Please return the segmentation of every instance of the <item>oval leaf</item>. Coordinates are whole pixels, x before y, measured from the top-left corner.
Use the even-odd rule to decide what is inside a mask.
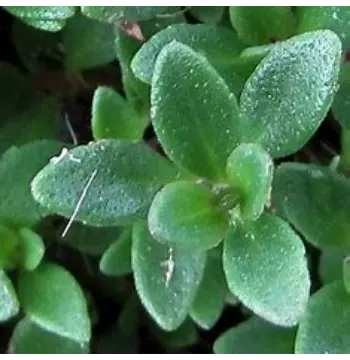
[[[123,98],[119,93],[110,88],[101,86],[95,91],[92,106],[92,129],[95,140],[106,138],[112,138],[138,141],[142,139],[145,128],[148,122],[146,117],[142,118],[135,110],[128,101]]]
[[[0,225],[0,269],[12,269],[16,267],[21,258],[20,239],[18,233],[4,226]]]
[[[226,290],[227,288],[225,276],[222,267],[221,257],[209,256],[207,261],[203,278],[200,284],[193,303],[190,310],[190,316],[199,326],[205,329],[209,329],[213,327],[220,316],[223,310],[225,304]]]
[[[241,97],[241,109],[247,119],[246,136],[250,141],[260,143],[274,157],[281,157],[294,153],[304,145],[314,133],[324,118],[331,105],[335,93],[339,70],[341,51],[341,43],[336,34],[327,30],[307,33],[294,37],[272,48],[245,84]]]
[[[19,232],[20,238],[21,256],[22,254],[21,265],[25,270],[34,270],[40,263],[44,255],[45,249],[45,245],[42,238],[39,235],[28,228],[22,228]]]
[[[0,154],[7,150],[12,146],[16,146],[27,145],[26,150],[34,152],[36,148],[42,146],[42,150],[46,145],[49,150],[50,144],[48,141],[39,143],[38,140],[46,140],[50,139],[54,140],[59,137],[60,109],[57,99],[50,96],[46,96],[40,101],[35,101],[32,97],[30,106],[17,107],[14,115],[9,117],[1,124],[0,133]],[[43,151],[39,156],[33,156],[40,163],[43,156],[48,159],[47,150]],[[17,129],[24,128],[27,130],[20,133]],[[60,149],[57,142],[57,148],[52,150],[54,152]],[[29,163],[33,163],[35,159],[31,159]],[[30,95],[27,93],[26,97],[30,99]]]
[[[277,211],[287,219],[305,238],[309,242],[318,247],[323,249],[341,247],[350,244],[350,224],[348,220],[350,211],[350,203],[344,200],[344,196],[350,193],[350,181],[343,176],[334,172],[330,168],[314,165],[290,163],[286,163],[277,168],[275,174],[272,198],[273,204]]]
[[[296,11],[298,26],[298,32],[302,33],[313,30],[320,29],[329,29],[335,32],[341,39],[345,51],[350,45],[350,29],[349,25],[350,17],[350,8],[346,6],[296,6]]]
[[[221,179],[225,177],[224,172],[226,160],[228,156],[238,142],[240,124],[239,109],[234,95],[230,91],[224,81],[206,59],[183,44],[172,42],[163,49],[158,57],[152,82],[151,95],[151,114],[154,127],[158,138],[168,156],[176,163],[199,175],[213,179]]]
[[[86,16],[114,24],[118,21],[123,21],[127,20],[132,21],[136,21],[150,19],[158,15],[175,12],[179,10],[179,7],[175,6],[109,6],[82,6],[82,11]]]
[[[305,309],[309,294],[310,283],[305,255],[305,251],[302,241],[287,224],[277,217],[264,213],[257,221],[235,225],[224,242],[223,264],[229,289],[251,310],[268,321],[277,325],[289,327],[296,325]]]
[[[30,272],[24,272],[20,274],[18,286],[18,295],[24,311],[31,320],[42,328],[61,336],[69,338],[78,342],[85,342],[89,341],[91,335],[90,322],[85,297],[79,285],[69,272],[57,265],[49,263],[40,264],[38,268]]]
[[[44,209],[40,208],[33,198],[30,189],[30,183],[37,172],[45,166],[51,156],[58,152],[62,145],[57,142],[42,140],[44,141],[35,141],[19,147],[13,147],[6,151],[0,159],[0,196],[1,200],[0,207],[0,218],[4,223],[8,223],[14,226],[33,226],[41,220],[46,212]],[[12,194],[16,194],[15,198]]]
[[[99,264],[99,267],[102,273],[109,276],[120,276],[128,274],[132,272],[131,263],[131,230],[127,228],[122,233],[116,241],[111,244],[103,254]]]
[[[18,354],[85,354],[89,352],[89,346],[85,343],[79,343],[67,338],[62,337],[58,335],[45,330],[32,322],[27,318],[23,318],[16,326],[13,332],[9,347],[11,353]]]
[[[250,220],[255,220],[262,214],[265,204],[269,205],[270,199],[271,187],[273,168],[273,163],[270,157],[259,145],[251,144],[241,144],[232,152],[227,161],[226,171],[230,184],[234,186],[241,194],[240,205],[240,211],[243,218]]]
[[[225,7],[223,6],[194,6],[189,9],[190,14],[195,17],[195,18],[201,22],[211,24],[215,24],[219,23],[222,19],[224,15],[225,11]]]
[[[15,290],[11,281],[8,277],[4,271],[0,270],[0,323],[8,320],[18,314],[19,310],[19,304]]]
[[[37,19],[54,20],[59,20],[66,19],[74,15],[75,11],[75,6],[8,6],[4,8],[12,14],[21,18]]]
[[[85,343],[78,343],[74,341],[52,333],[41,328],[25,317],[17,324],[13,332],[9,345],[8,354],[21,354],[26,355],[33,354],[37,355],[42,354],[65,354],[69,355],[76,354],[89,354],[89,346]]]
[[[150,231],[153,237],[160,242],[170,245],[179,245],[183,248],[202,250],[206,250],[215,246],[221,241],[225,234],[228,227],[228,215],[215,204],[213,195],[210,189],[200,184],[182,181],[166,185],[161,191],[157,193],[152,203],[148,216],[148,223]]]
[[[65,63],[66,69],[70,72],[75,72],[107,64],[116,59],[113,28],[112,26],[84,16],[78,15],[68,21],[62,32],[62,36],[65,53]]]
[[[60,30],[65,26],[66,20],[74,15],[76,8],[75,6],[6,6],[5,9],[13,15],[19,18],[24,22],[36,28],[46,31],[50,31],[55,32]]]
[[[214,352],[217,354],[293,354],[294,350],[295,330],[278,327],[262,320],[254,316],[253,317],[235,327],[232,328],[221,334],[214,344]]]
[[[154,70],[158,55],[164,47],[173,41],[179,42],[204,55],[213,66],[217,65],[221,66],[231,64],[236,56],[243,50],[244,46],[239,42],[235,33],[227,29],[203,24],[196,25],[184,24],[176,24],[170,26],[154,35],[149,41],[144,44],[132,60],[131,67],[135,75],[143,81],[150,84],[151,83]]]
[[[37,175],[32,183],[32,192],[35,200],[53,212],[69,218],[79,209],[74,219],[84,222],[89,225],[103,227],[114,226],[132,222],[136,219],[145,215],[154,196],[161,186],[176,177],[176,171],[168,162],[143,144],[134,144],[119,140],[105,140],[77,147],[71,151],[62,152],[60,156],[54,159],[41,171]]]
[[[132,263],[136,288],[142,302],[148,312],[161,328],[168,331],[172,331],[178,328],[184,321],[188,313],[203,275],[205,264],[205,253],[201,252],[191,253],[175,248],[170,247],[156,242],[150,235],[145,224],[137,224],[133,230]]]
[[[343,263],[345,259],[350,253],[350,249],[338,249],[334,250],[327,250],[322,252],[320,257],[318,273],[323,284],[327,284],[337,280],[341,280],[343,276]]]
[[[342,281],[337,281],[323,287],[323,288],[313,295],[308,305],[305,315],[300,323],[297,334],[295,350],[296,348],[296,353],[310,354],[348,354],[350,351],[349,334],[350,328],[350,294],[346,292]]]
[[[255,45],[273,42],[285,39],[293,33],[294,27],[294,18],[290,7],[286,6],[231,6],[229,10],[231,23],[236,30],[241,40],[248,44]]]
[[[350,105],[350,63],[342,63],[341,70],[339,76],[339,89],[336,94],[332,106],[332,110],[333,114],[337,121],[339,121],[341,125],[347,129],[350,129],[350,119],[349,115]]]

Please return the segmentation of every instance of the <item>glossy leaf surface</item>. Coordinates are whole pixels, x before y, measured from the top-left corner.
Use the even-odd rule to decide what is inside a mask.
[[[152,122],[158,138],[168,156],[179,165],[199,175],[212,179],[220,179],[224,177],[224,170],[227,157],[239,141],[240,125],[239,109],[234,95],[229,89],[224,81],[204,57],[195,52],[187,46],[176,42],[172,42],[164,48],[157,59],[151,89]]]
[[[305,251],[302,241],[287,223],[272,215],[264,213],[258,220],[242,224],[236,223],[224,242],[223,264],[229,289],[252,311],[266,320],[277,325],[289,327],[296,325],[305,310],[309,296],[310,282],[305,255]]]
[[[350,202],[344,201],[350,192],[350,181],[341,175],[336,173],[327,167],[305,164],[286,163],[277,168],[275,173],[272,202],[277,211],[285,218],[312,244],[322,249],[343,247],[350,243],[350,230],[348,218],[350,211]]]
[[[136,288],[141,301],[148,312],[161,328],[168,331],[172,331],[178,328],[184,321],[188,313],[203,275],[206,258],[204,252],[190,252],[175,248],[170,247],[156,242],[150,235],[145,224],[137,224],[134,228],[133,234],[132,263]]]
[[[324,118],[331,105],[335,93],[339,70],[341,50],[341,43],[336,34],[327,30],[307,33],[294,37],[274,47],[258,66],[246,83],[241,96],[240,102],[242,111],[248,121],[246,137],[251,141],[259,143],[274,157],[282,157],[293,153],[300,149],[314,133]]]
[[[228,227],[228,215],[216,204],[211,190],[203,185],[189,182],[182,181],[172,183],[167,185],[157,193],[152,203],[148,216],[148,226],[153,237],[160,242],[169,245],[178,245],[184,248],[199,250],[206,250],[217,245],[221,241],[225,234]]]
[[[32,183],[32,192],[36,200],[51,211],[66,217],[70,219],[80,201],[79,211],[76,216],[76,220],[84,222],[89,225],[108,227],[132,222],[140,216],[144,216],[153,197],[159,188],[176,176],[176,170],[164,159],[143,144],[135,144],[118,140],[104,140],[74,148],[73,150],[64,152],[39,172]]]
[[[263,212],[265,204],[269,204],[270,200],[271,186],[273,171],[273,163],[270,157],[260,146],[253,144],[241,144],[229,155],[227,162],[226,170],[229,182],[240,194],[240,211],[244,219],[253,220],[258,218]]]
[[[21,305],[27,316],[35,323],[42,328],[61,336],[80,342],[85,342],[89,341],[91,335],[90,322],[86,301],[83,293],[79,285],[70,273],[63,268],[57,265],[49,263],[44,263],[32,272],[23,272],[20,276],[18,286],[18,293]]]
[[[348,354],[350,351],[350,345],[348,340],[350,311],[350,294],[346,292],[344,285],[342,281],[337,281],[325,286],[313,295],[303,318],[298,329],[296,341],[296,353],[313,354]]]
[[[221,334],[214,344],[214,352],[217,354],[293,354],[294,350],[295,330],[278,327],[254,316],[249,319],[228,330]]]

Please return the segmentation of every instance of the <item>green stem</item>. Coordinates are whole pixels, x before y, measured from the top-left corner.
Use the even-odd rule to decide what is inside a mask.
[[[240,198],[240,194],[232,186],[226,185],[218,185],[214,187],[214,200],[219,207],[223,210],[230,210],[234,208],[238,203]]]

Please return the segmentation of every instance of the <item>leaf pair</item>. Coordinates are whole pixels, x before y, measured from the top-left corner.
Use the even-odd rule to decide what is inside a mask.
[[[24,271],[20,273],[17,287],[18,297],[11,281],[4,272],[0,270],[0,322],[5,321],[18,314],[20,305],[28,318],[21,321],[18,325],[13,335],[13,339],[16,343],[14,352],[22,352],[16,346],[24,347],[23,352],[31,344],[26,344],[28,339],[40,334],[50,342],[65,344],[72,343],[73,348],[77,348],[78,353],[83,350],[91,337],[90,322],[85,298],[80,287],[74,278],[62,267],[49,263],[44,263],[32,271]],[[40,352],[40,346],[31,345]],[[74,342],[82,343],[80,346]]]
[[[265,204],[269,202],[271,187],[273,163],[267,153],[261,148],[253,144],[242,144],[235,149],[228,158],[226,169],[229,185],[212,187],[204,184],[182,181],[169,184],[156,194],[149,211],[148,218],[149,229],[154,238],[163,243],[174,244],[190,249],[207,250],[217,245],[223,238],[227,231],[229,223],[229,211],[239,206],[240,217],[244,220],[256,220],[262,214]]]
[[[234,96],[215,68],[215,56],[211,66],[211,54],[206,58],[185,45],[177,42],[170,42],[165,33],[171,31],[167,29],[158,34],[143,46],[133,61],[132,67],[138,77],[149,82],[152,78],[151,95],[151,117],[157,136],[168,156],[176,163],[203,177],[221,181],[224,176],[224,169],[227,158],[234,148],[241,142],[258,142],[274,157],[281,157],[295,152],[306,142],[315,131],[323,119],[331,104],[338,75],[341,49],[340,41],[335,34],[329,31],[317,31],[297,36],[273,47],[248,80],[243,89],[239,107]],[[180,41],[187,38],[179,35]],[[200,46],[196,50],[203,51]]]
[[[85,297],[79,285],[70,273],[63,268],[57,265],[49,263],[44,263],[33,271],[27,272],[22,272],[19,277],[18,286],[18,295],[20,303],[25,313],[31,321],[44,330],[75,341],[80,343],[89,342],[91,334],[90,323]]]
[[[310,283],[305,256],[305,249],[300,239],[286,223],[274,216],[264,213],[258,220],[236,225],[231,228],[224,241],[223,266],[229,289],[249,308],[255,313],[275,324],[288,327],[294,326],[299,320],[305,309],[309,296]],[[222,285],[207,283],[206,277],[203,278],[205,260],[203,251],[199,249],[190,251],[178,245],[161,244],[151,237],[145,225],[139,225],[134,228],[132,255],[132,263],[137,291],[145,307],[160,326],[167,330],[174,330],[183,322],[188,313],[203,327],[210,327],[220,314],[224,299],[217,298],[213,293],[213,304],[198,296],[217,286],[222,286],[220,293],[224,294],[225,280]],[[220,272],[221,264],[212,267]],[[209,279],[214,281],[212,269]],[[215,282],[221,280],[215,278]]]
[[[44,255],[45,250],[45,246],[40,236],[28,228],[22,228],[17,232],[0,224],[0,235],[1,239],[0,248],[0,269],[6,269],[4,270],[13,269],[19,267],[28,270],[34,270],[40,263]]]

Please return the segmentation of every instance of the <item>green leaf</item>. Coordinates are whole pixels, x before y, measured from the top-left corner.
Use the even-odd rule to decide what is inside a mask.
[[[0,224],[0,269],[12,269],[16,267],[19,261],[21,256],[20,249],[20,242],[18,234],[14,231]]]
[[[335,119],[339,121],[342,126],[346,128],[350,128],[350,94],[350,64],[346,63],[343,63],[340,70],[339,79],[339,89],[336,94],[332,105],[332,109]]]
[[[34,270],[40,263],[44,255],[45,250],[45,246],[43,241],[41,237],[35,232],[28,228],[21,228],[19,232],[20,237],[21,261],[21,265],[24,269],[29,270]]]
[[[103,274],[110,276],[122,276],[128,274],[132,272],[131,263],[131,230],[127,227],[121,234],[118,239],[109,246],[103,254],[99,264],[100,269]]]
[[[148,119],[139,115],[130,103],[117,92],[110,88],[101,86],[97,88],[94,94],[92,106],[92,118],[91,122],[93,134],[95,140],[106,138],[124,139],[134,141],[139,141],[142,139],[145,128],[148,123]]]
[[[41,328],[25,317],[17,324],[13,332],[10,342],[10,352],[16,354],[87,354],[89,351],[89,346],[85,343],[79,343],[67,338],[52,333]]]
[[[33,101],[29,91],[26,95],[32,103],[26,108],[19,107],[15,113],[7,118],[3,117],[5,121],[0,125],[0,153],[2,153],[12,146],[20,146],[33,141],[50,139],[54,140],[59,138],[59,126],[60,118],[59,105],[57,99],[50,96],[45,97],[39,101]],[[21,128],[25,128],[27,131],[17,131]]]
[[[294,354],[294,348],[295,330],[278,327],[262,320],[254,316],[249,319],[230,329],[221,334],[214,344],[214,352],[217,354]]]
[[[213,24],[217,24],[222,18],[224,16],[225,8],[224,6],[192,6],[189,11],[192,16],[193,16],[198,20],[204,23]]]
[[[150,84],[158,56],[162,49],[168,44],[174,41],[184,44],[205,56],[210,63],[215,67],[218,65],[227,65],[232,63],[244,47],[238,40],[234,32],[231,30],[204,24],[195,25],[183,24],[175,24],[159,32],[143,45],[132,61],[131,67],[135,75],[143,81]]]
[[[274,157],[282,157],[294,153],[304,145],[314,133],[324,118],[331,105],[336,89],[339,69],[341,50],[341,44],[338,37],[331,31],[326,30],[307,33],[294,37],[273,47],[269,53],[262,61],[248,80],[243,90],[240,101],[242,111],[247,120],[246,127],[246,141],[260,143]]]
[[[79,251],[83,253],[95,256],[98,255],[102,255],[107,248],[120,236],[121,232],[120,227],[109,227],[101,228],[91,227],[77,222],[72,224],[66,236],[62,238],[62,234],[64,230],[63,227],[59,229],[56,238],[59,243],[63,245],[66,245]]]
[[[229,10],[231,23],[236,30],[241,40],[248,44],[256,45],[283,40],[292,35],[294,28],[294,21],[293,14],[290,7],[286,6],[231,6]]]
[[[65,49],[65,66],[69,72],[75,72],[106,64],[112,61],[116,58],[113,28],[112,26],[84,16],[76,16],[69,20],[62,33],[64,47]]]
[[[149,99],[150,87],[140,80],[135,77],[131,68],[131,62],[134,56],[143,43],[144,41],[140,40],[128,35],[123,27],[118,27],[115,29],[116,37],[116,50],[122,73],[122,78],[126,97],[141,114],[145,119],[149,120]],[[146,40],[158,32],[172,24],[185,21],[184,15],[181,13],[177,13],[177,15],[142,21],[132,25],[138,27]]]
[[[271,50],[273,48],[279,44],[268,44],[264,45],[249,47],[243,50],[240,54],[235,60],[233,66],[232,66],[235,72],[245,83],[262,60]],[[242,91],[244,86],[242,86],[241,91]]]
[[[116,38],[115,41],[115,49],[119,62],[121,68],[123,85],[127,100],[133,105],[135,109],[142,112],[146,110],[148,117],[149,107],[149,86],[135,77],[131,69],[131,62],[133,57],[140,47],[142,42],[128,35],[123,28],[119,27],[115,29]]]
[[[349,249],[339,249],[335,250],[327,250],[322,252],[320,257],[319,264],[319,275],[321,280],[323,284],[327,284],[337,280],[341,280],[343,275],[343,263],[345,259],[350,253]]]
[[[135,144],[120,140],[104,140],[77,147],[56,159],[39,172],[32,182],[32,192],[36,200],[52,212],[71,218],[77,206],[81,203],[75,219],[91,226],[106,227],[129,223],[145,215],[154,196],[161,186],[176,177],[176,170],[164,159],[143,144]]]
[[[49,263],[44,263],[32,272],[21,272],[18,284],[18,295],[25,314],[36,324],[46,330],[78,342],[85,342],[89,341],[91,335],[90,322],[86,301],[83,293],[79,285],[72,275],[65,269],[57,265]]]
[[[217,245],[225,235],[228,227],[228,214],[217,206],[214,201],[214,196],[209,188],[204,185],[183,181],[170,183],[157,193],[152,203],[148,216],[148,223],[151,234],[158,241],[170,245],[178,245],[184,248],[202,250],[204,251]]]
[[[259,145],[251,144],[241,144],[232,152],[227,161],[226,171],[228,179],[231,185],[240,192],[240,211],[244,219],[253,220],[257,219],[263,212],[265,204],[269,204],[270,200],[271,186],[273,170],[273,162],[269,155]]]
[[[177,12],[180,8],[176,6],[82,6],[82,10],[83,14],[92,18],[97,19],[101,21],[105,21],[113,24],[118,21],[123,21],[127,20],[132,21],[136,21],[148,19],[167,13]]]
[[[227,288],[225,276],[223,272],[221,258],[213,257],[208,256],[203,278],[197,291],[195,299],[190,310],[190,317],[201,327],[207,330],[213,327],[219,318],[224,308],[225,303],[226,291]]]
[[[152,82],[151,97],[152,108],[151,113],[154,128],[158,138],[168,156],[176,163],[199,175],[213,179],[221,179],[225,177],[224,172],[226,160],[228,156],[238,142],[241,124],[238,106],[234,95],[229,89],[224,81],[202,55],[198,54],[185,45],[173,41],[163,49],[158,57]]]
[[[344,196],[350,192],[350,181],[342,175],[336,173],[327,167],[309,164],[285,163],[275,170],[273,187],[272,200],[274,206],[305,238],[309,242],[322,249],[341,247],[345,246],[350,243],[350,225],[348,219],[350,211],[350,203],[344,200]]]
[[[338,35],[342,42],[344,49],[348,48],[350,45],[350,29],[349,25],[350,17],[350,9],[346,6],[302,6],[296,7],[296,11],[298,27],[297,29],[299,33],[305,33],[303,32],[319,29],[329,29],[333,31]]]
[[[75,11],[75,6],[6,6],[5,9],[12,14],[21,18],[37,19],[54,20],[62,19],[66,19],[74,15]]]
[[[17,315],[19,311],[19,304],[15,290],[10,279],[9,279],[4,271],[0,270],[0,323],[4,322]]]
[[[342,281],[337,281],[323,287],[313,295],[308,305],[305,315],[300,323],[297,334],[295,349],[297,353],[312,354],[348,354],[350,351],[349,334],[350,304],[350,294],[346,292]]]
[[[40,221],[46,213],[34,200],[31,194],[30,187],[30,182],[35,175],[47,162],[52,155],[59,151],[61,144],[57,142],[42,140],[29,143],[20,147],[13,147],[4,153],[0,159],[0,196],[1,200],[0,207],[0,218],[2,222],[15,226],[30,226],[34,225]]]
[[[205,264],[205,253],[201,252],[190,252],[175,248],[170,247],[156,242],[150,235],[145,224],[136,224],[133,230],[132,263],[136,288],[141,301],[148,312],[161,328],[167,331],[172,331],[176,329],[184,322],[194,298],[203,275]]]
[[[5,9],[13,15],[19,18],[24,22],[32,26],[42,30],[55,32],[61,30],[65,24],[67,19],[73,16],[75,12],[75,6],[6,6]]]
[[[52,70],[58,66],[63,58],[63,54],[58,49],[58,45],[61,40],[60,34],[40,30],[26,24],[19,20],[15,20],[12,27],[12,39],[16,52],[25,68],[34,73],[41,73]]]
[[[170,332],[162,330],[158,327],[153,330],[153,332],[158,341],[164,346],[169,349],[177,349],[191,346],[196,344],[198,340],[198,333],[197,329],[195,325],[191,320],[187,318],[181,325],[180,327],[175,330]]]
[[[265,212],[257,221],[241,224],[236,222],[224,243],[223,264],[229,289],[234,294],[250,309],[255,313],[268,321],[277,325],[289,327],[296,325],[305,309],[309,294],[310,283],[305,255],[305,250],[301,240],[288,224],[278,218]]]

